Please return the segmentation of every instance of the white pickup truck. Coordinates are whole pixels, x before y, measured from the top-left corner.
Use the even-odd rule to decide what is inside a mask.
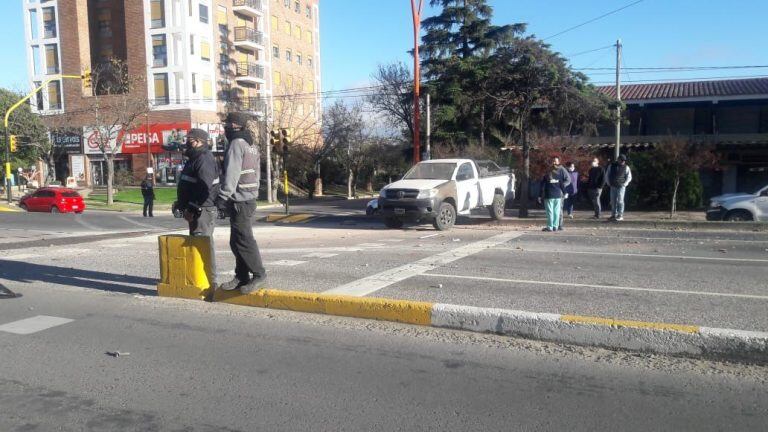
[[[709,208],[706,215],[707,220],[716,221],[763,221],[768,222],[768,184],[766,186],[752,193],[729,194],[718,196],[711,198]]]
[[[438,159],[418,163],[408,171],[402,179],[386,186],[381,190],[377,206],[388,228],[401,228],[405,221],[431,221],[437,230],[448,230],[455,224],[457,215],[467,215],[474,209],[484,207],[488,209],[493,220],[503,218],[506,202],[514,199],[515,191],[515,176],[508,170],[503,170],[491,161],[475,161],[467,159]]]

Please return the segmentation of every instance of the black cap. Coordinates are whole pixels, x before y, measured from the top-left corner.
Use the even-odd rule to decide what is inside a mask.
[[[618,159],[619,161],[623,161],[626,162],[627,160],[627,156],[623,154],[622,154],[620,155],[619,155]]]
[[[226,122],[232,124],[236,124],[240,126],[245,127],[248,121],[252,120],[252,117],[250,115],[240,112],[229,112],[226,118]]]
[[[188,131],[187,136],[188,139],[193,139],[198,140],[204,143],[208,143],[209,136],[207,132],[201,129],[193,128]]]

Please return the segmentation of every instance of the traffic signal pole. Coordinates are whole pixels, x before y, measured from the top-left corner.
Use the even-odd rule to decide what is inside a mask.
[[[86,71],[83,75],[60,75],[47,79],[43,83],[13,105],[6,111],[4,119],[6,152],[5,171],[5,180],[7,200],[9,204],[12,202],[11,179],[11,169],[10,156],[11,150],[9,128],[9,121],[11,113],[37,93],[51,82],[57,80],[66,78],[73,79],[90,79],[90,71]]]

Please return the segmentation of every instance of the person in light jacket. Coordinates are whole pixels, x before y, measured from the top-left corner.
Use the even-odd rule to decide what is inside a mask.
[[[539,202],[544,204],[547,218],[547,225],[542,231],[555,232],[559,230],[561,222],[562,201],[566,194],[566,189],[570,183],[570,175],[560,164],[560,160],[557,156],[552,159],[552,167],[543,177],[541,181],[541,190]]]

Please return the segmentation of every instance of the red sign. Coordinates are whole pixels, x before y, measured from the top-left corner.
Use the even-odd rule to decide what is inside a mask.
[[[168,144],[172,141],[181,139],[183,143],[183,138],[191,127],[190,123],[169,123],[167,124],[157,124],[143,125],[121,135],[122,147],[122,153],[127,154],[140,154],[147,153],[147,147],[149,144],[151,153],[163,153],[162,144]]]

